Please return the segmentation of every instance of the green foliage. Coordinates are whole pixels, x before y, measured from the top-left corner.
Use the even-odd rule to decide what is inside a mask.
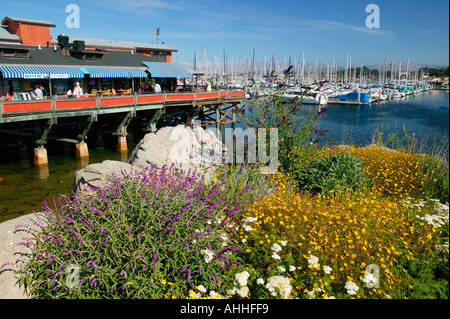
[[[229,238],[241,206],[237,198],[229,198],[227,202],[223,201],[223,193],[218,190],[219,184],[206,191],[202,186],[202,182],[194,176],[176,177],[170,172],[153,169],[114,180],[103,189],[98,189],[86,199],[60,197],[54,208],[44,207],[48,217],[48,225],[35,235],[36,246],[31,241],[27,243],[33,250],[30,260],[21,271],[20,281],[34,298],[186,298],[194,287],[201,284],[216,290],[226,268],[236,263],[232,253],[237,249],[229,245]],[[79,268],[79,285],[67,286],[68,269],[73,264]]]
[[[363,162],[355,156],[348,154],[336,154],[333,155],[322,157],[315,161],[310,165],[305,168],[304,174],[300,175],[298,179],[298,188],[305,190],[309,190],[313,192],[322,194],[333,190],[345,192],[349,190],[357,190],[365,185],[367,179],[363,170]]]

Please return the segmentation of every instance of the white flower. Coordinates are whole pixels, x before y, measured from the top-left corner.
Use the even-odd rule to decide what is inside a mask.
[[[275,253],[280,251],[282,250],[281,246],[276,243],[274,243],[271,247],[271,248]]]
[[[209,298],[214,299],[221,299],[222,297],[221,295],[212,290],[211,289],[209,296]]]
[[[317,264],[319,260],[318,257],[314,256],[315,255],[310,255],[308,260],[308,264],[313,265],[311,266],[316,267],[316,263]]]
[[[278,266],[277,269],[282,272],[285,272],[285,268],[281,267],[283,266]]]
[[[369,284],[373,284],[377,281],[376,280],[372,273],[368,272],[365,272],[363,277],[362,280],[364,283]]]
[[[289,266],[289,271],[293,272],[294,271],[296,270],[296,267],[292,265]]]
[[[313,291],[308,291],[307,294],[309,299],[313,299],[317,296],[315,296],[315,292]]]
[[[213,259],[214,253],[213,251],[209,250],[205,249],[207,250],[203,250],[200,252],[204,255],[204,259],[206,263],[208,263]]]
[[[254,229],[250,226],[246,225],[245,227],[244,225],[244,230],[246,231],[250,231]]]
[[[199,285],[201,286],[196,287],[200,292],[205,293],[206,293],[207,290],[203,285]]]
[[[273,296],[277,296],[277,292],[282,298],[289,298],[292,290],[292,286],[291,286],[289,278],[280,276],[274,276],[269,278],[265,286]]]
[[[235,294],[236,294],[237,290],[237,289],[238,288],[234,287],[231,289],[226,291],[227,294],[231,296]]]
[[[387,294],[385,294],[385,296],[387,299],[391,299],[391,296]]]
[[[328,266],[325,265],[324,264],[323,269],[325,273],[326,274],[330,274],[332,270],[332,268]]]
[[[247,284],[247,280],[250,276],[250,274],[246,271],[242,271],[244,272],[238,273],[235,275],[235,279],[239,284],[241,286],[246,286]]]
[[[351,295],[355,295],[359,288],[355,283],[351,281],[347,281],[345,285],[346,290],[347,288],[347,293],[349,293]]]
[[[244,223],[249,223],[258,221],[257,220],[257,218],[255,217],[248,217],[242,221],[244,221]]]
[[[263,278],[259,278],[256,280],[257,284],[264,285],[265,282]]]
[[[241,287],[239,290],[235,291],[243,298],[248,295],[249,291],[249,288],[247,286],[243,286],[245,287]]]
[[[327,299],[337,299],[333,296],[328,296],[330,297],[324,298]]]
[[[286,243],[288,242],[284,241],[280,241],[280,243],[282,246],[286,246]]]
[[[241,238],[241,242],[244,243],[247,241],[244,237],[242,240]]]
[[[200,299],[201,297],[202,296],[198,293],[190,292],[192,293],[189,293],[190,298],[195,299]]]
[[[271,257],[275,259],[281,259],[281,258],[278,254],[274,253],[273,253]]]

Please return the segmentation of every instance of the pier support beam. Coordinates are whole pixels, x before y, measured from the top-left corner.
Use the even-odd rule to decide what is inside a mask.
[[[165,112],[165,110],[161,108],[156,110],[153,116],[147,125],[143,130],[147,132],[150,132],[155,133],[157,130],[157,124],[158,122]]]
[[[48,164],[47,150],[43,147],[36,147],[38,148],[34,148],[34,164],[39,166]]]
[[[76,145],[76,157],[79,158],[84,158],[89,157],[88,146],[86,142],[85,144],[85,139],[87,138],[87,134],[89,131],[91,127],[93,122],[97,120],[97,116],[96,114],[92,114],[89,118],[85,127],[81,134],[78,135],[78,141]]]
[[[79,158],[84,158],[89,157],[88,146],[84,141],[81,141],[76,144],[76,157]]]
[[[34,164],[37,165],[46,165],[48,164],[48,160],[47,151],[44,147],[45,142],[46,144],[46,139],[52,127],[56,120],[52,118],[48,121],[47,126],[44,130],[40,139],[36,141],[37,146],[34,150]]]
[[[128,113],[127,114],[120,124],[116,131],[117,132],[111,133],[118,136],[118,140],[117,149],[118,151],[123,152],[127,151],[127,128],[131,121],[133,117],[136,117],[136,112],[133,110]]]
[[[118,139],[117,150],[121,152],[126,151],[127,151],[127,138],[126,131],[124,128],[124,135],[118,137]]]

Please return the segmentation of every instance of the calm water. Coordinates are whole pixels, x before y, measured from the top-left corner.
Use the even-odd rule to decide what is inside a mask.
[[[0,222],[2,222],[35,211],[41,211],[42,202],[44,199],[51,204],[53,196],[60,194],[70,194],[73,187],[74,179],[74,173],[79,170],[90,164],[102,162],[104,160],[108,159],[120,161],[127,161],[132,149],[123,154],[112,149],[103,148],[89,149],[89,159],[85,160],[76,159],[73,155],[49,156],[49,162],[48,166],[40,167],[35,166],[32,161],[26,160],[14,163],[0,165],[0,175],[4,180],[0,185]],[[127,143],[129,148],[134,147],[131,143]]]
[[[404,126],[410,134],[415,133],[428,134],[431,143],[436,133],[439,139],[449,134],[449,93],[442,91],[430,91],[423,94],[407,97],[406,99],[384,102],[363,106],[330,105],[326,116],[322,118],[319,124],[319,128],[331,130],[327,133],[327,139],[333,139],[335,143],[345,143],[352,142],[357,145],[365,145],[370,143],[373,132],[379,128],[386,135],[392,132],[402,134]],[[89,164],[101,162],[106,159],[126,161],[133,147],[129,142],[129,152],[124,156],[112,149],[102,148],[89,150],[90,155],[89,162],[82,162],[71,155],[55,156],[49,157],[49,166],[43,169],[36,168],[33,163],[28,161],[0,165],[0,175],[4,180],[0,185],[0,222],[40,210],[42,199],[52,202],[52,197],[62,193],[67,195],[72,189],[75,172]]]
[[[378,129],[386,136],[390,133],[395,133],[402,136],[405,127],[409,135],[413,133],[422,136],[428,135],[428,144],[433,142],[436,134],[436,139],[441,140],[445,135],[448,139],[449,131],[449,96],[448,91],[440,91],[434,90],[422,94],[409,96],[401,100],[394,100],[360,106],[334,105],[329,105],[329,109],[326,116],[322,117],[319,124],[320,128],[330,130],[327,134],[327,138],[333,139],[335,143],[345,143],[354,142],[355,145],[366,145],[370,143],[373,133]]]

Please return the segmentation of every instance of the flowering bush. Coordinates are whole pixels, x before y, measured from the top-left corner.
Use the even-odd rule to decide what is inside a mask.
[[[288,178],[280,174],[276,174],[278,190],[250,206],[245,214],[244,225],[251,225],[251,228],[239,228],[240,248],[247,252],[243,255],[243,267],[249,267],[250,278],[249,285],[249,298],[271,298],[274,291],[262,288],[257,282],[260,278],[265,281],[274,276],[288,277],[291,288],[289,296],[303,298],[348,298],[353,297],[378,298],[411,296],[413,289],[418,283],[416,275],[408,271],[411,264],[422,258],[435,260],[439,254],[437,247],[448,242],[448,207],[439,220],[440,228],[430,222],[429,214],[433,215],[437,204],[433,201],[419,204],[409,204],[366,191],[341,193],[338,197],[331,196],[300,194],[293,192]],[[379,268],[379,282],[369,270],[371,264]],[[448,278],[448,266],[442,262],[434,269],[447,270]],[[445,296],[449,292],[445,290],[434,297]],[[378,282],[379,288],[367,286]],[[445,274],[441,273],[440,277],[445,279]],[[411,284],[405,286],[405,281]]]
[[[237,198],[224,202],[218,184],[206,192],[201,180],[192,174],[185,177],[175,177],[167,168],[160,171],[153,168],[122,178],[116,178],[104,188],[95,190],[93,195],[84,199],[74,196],[70,198],[60,196],[53,207],[43,206],[48,218],[41,232],[35,234],[35,241],[26,242],[34,250],[30,260],[21,271],[21,282],[32,296],[42,298],[185,298],[192,297],[192,291],[201,285],[211,291],[217,290],[227,268],[240,264],[233,258],[238,248],[232,246],[230,240],[241,205]],[[79,267],[79,282],[73,286],[67,286],[67,267],[73,265]]]

